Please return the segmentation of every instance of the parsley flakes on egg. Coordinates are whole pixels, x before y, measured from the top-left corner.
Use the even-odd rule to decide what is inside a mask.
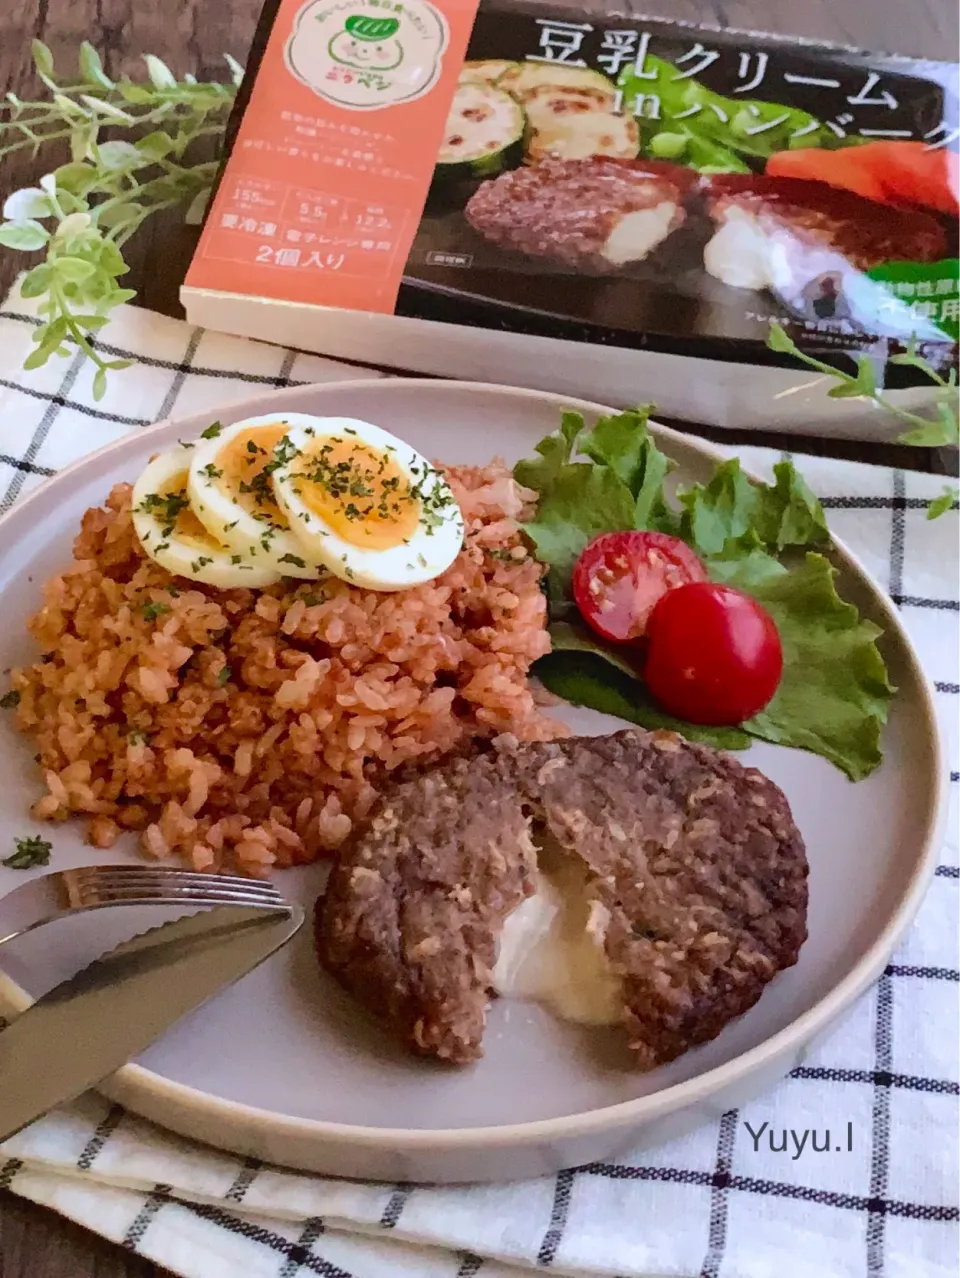
[[[284,514],[276,502],[272,480],[273,472],[292,459],[293,450],[287,437],[287,419],[276,414],[242,420],[199,442],[190,459],[187,493],[192,510],[210,534],[238,554],[281,575],[312,579],[318,576],[319,563],[312,559],[292,532]]]
[[[441,473],[412,447],[375,425],[353,418],[314,418],[293,414],[286,422],[292,456],[272,472],[271,480],[276,500],[305,551],[339,577],[357,585],[378,591],[399,591],[437,578],[448,568],[462,548],[464,519],[452,491]]]
[[[239,587],[258,588],[273,584],[280,578],[280,572],[265,561],[249,554],[237,553],[210,533],[194,512],[187,494],[188,473],[193,452],[181,447],[160,455],[148,464],[133,488],[131,515],[136,533],[145,554],[170,572],[210,585],[227,589]]]
[[[457,500],[442,474],[412,447],[381,428],[357,419],[293,414],[252,417],[226,428],[215,422],[192,444],[184,444],[152,460],[134,487],[132,514],[135,528],[145,553],[172,573],[222,588],[269,586],[284,578],[316,580],[327,572],[358,586],[384,592],[404,590],[439,577],[455,559],[463,544],[464,522]],[[149,604],[144,618],[155,621],[163,605]]]

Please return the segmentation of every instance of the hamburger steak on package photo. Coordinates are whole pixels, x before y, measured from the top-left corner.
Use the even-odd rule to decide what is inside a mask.
[[[770,342],[774,322],[803,353],[849,373],[863,352],[896,403],[916,411],[931,401],[930,382],[895,359],[911,346],[942,374],[956,363],[958,333],[958,105],[956,65],[654,20],[598,0],[572,7],[520,0],[268,0],[228,132],[224,162],[181,296],[191,323],[388,368],[556,391],[619,407],[653,401],[659,416],[722,426],[889,440],[900,425],[865,398],[827,397],[828,380]]]

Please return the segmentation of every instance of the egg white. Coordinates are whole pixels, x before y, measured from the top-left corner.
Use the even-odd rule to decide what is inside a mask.
[[[180,448],[159,455],[148,464],[134,486],[132,496],[132,519],[137,536],[146,555],[171,573],[213,586],[229,589],[238,587],[261,588],[279,581],[280,573],[226,545],[212,546],[207,541],[177,532],[164,509],[151,502],[151,497],[167,491],[177,476],[187,475],[193,450]]]
[[[225,428],[209,440],[200,438],[192,450],[188,484],[188,493],[192,510],[213,536],[244,556],[245,561],[256,563],[284,576],[315,580],[320,574],[321,562],[290,530],[277,526],[264,515],[259,516],[246,508],[222,477],[212,478],[206,468],[214,465],[221,449],[233,439],[258,426],[280,425],[304,415],[269,414],[245,419]]]
[[[379,591],[398,591],[433,580],[448,568],[462,548],[464,529],[462,512],[444,477],[411,446],[381,428],[361,420],[349,418],[307,418],[303,415],[292,415],[287,419],[289,441],[302,453],[323,439],[347,435],[379,452],[390,452],[398,467],[421,494],[421,520],[406,543],[385,549],[364,549],[345,540],[304,502],[301,492],[306,481],[296,476],[308,462],[297,456],[271,474],[276,501],[287,516],[292,532],[305,549],[332,573],[356,585]]]

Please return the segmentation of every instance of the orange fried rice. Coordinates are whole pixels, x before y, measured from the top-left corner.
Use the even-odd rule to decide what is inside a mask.
[[[539,711],[527,679],[530,664],[550,649],[539,564],[529,553],[517,526],[535,495],[520,489],[500,463],[484,468],[442,468],[461,506],[467,530],[462,551],[449,569],[433,582],[395,594],[364,590],[329,576],[317,582],[287,580],[265,590],[219,590],[174,577],[143,554],[130,518],[131,485],[116,485],[103,507],[86,511],[70,568],[45,584],[43,605],[29,626],[43,653],[35,664],[12,671],[12,687],[20,692],[16,723],[35,743],[45,791],[32,808],[34,817],[56,822],[84,814],[90,843],[105,849],[125,830],[139,831],[143,849],[150,857],[179,859],[199,869],[265,876],[273,869],[332,855],[373,801],[383,775],[410,760],[430,760],[474,738],[509,732],[523,740],[548,739],[564,731]]]

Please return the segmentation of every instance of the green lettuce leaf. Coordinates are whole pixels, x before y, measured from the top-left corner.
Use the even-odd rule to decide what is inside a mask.
[[[574,442],[584,426],[583,418],[579,413],[563,412],[560,430],[545,437],[536,446],[535,451],[539,454],[539,458],[521,460],[514,468],[514,476],[520,484],[542,493],[548,489],[562,468],[570,459]]]
[[[648,455],[652,441],[647,428],[649,408],[637,411],[599,418],[594,427],[582,434],[579,443],[579,452],[601,465],[609,467],[635,493],[642,484]]]
[[[668,532],[675,535],[679,533],[679,518],[666,501],[663,486],[666,475],[676,466],[658,448],[646,424],[652,407],[602,418],[580,439],[580,451],[595,462],[612,470],[629,488],[635,502],[632,529]]]
[[[549,566],[547,585],[552,615],[559,616],[573,606],[570,590],[570,580],[574,564],[586,545],[597,535],[631,526],[634,514],[635,501],[629,488],[608,468],[585,463],[571,463],[562,466],[541,493],[536,521],[523,526],[535,547],[537,558]]]
[[[633,474],[636,464],[633,458],[634,440],[646,437],[646,414],[640,411],[622,416],[630,418],[631,428],[617,432],[618,417],[601,419],[588,435],[598,459],[602,456],[604,462],[573,461],[585,424],[581,414],[563,413],[560,431],[541,440],[536,449],[539,457],[519,462],[513,470],[518,483],[539,493],[537,518],[523,527],[536,549],[537,558],[548,566],[546,585],[551,617],[561,617],[573,610],[570,581],[573,566],[588,542],[601,533],[632,527],[637,497],[621,474]],[[616,467],[605,463],[608,457],[617,461]]]
[[[757,485],[759,500],[755,518],[756,531],[762,540],[780,550],[787,547],[829,543],[830,536],[821,503],[790,461],[785,461],[774,465],[775,482],[773,486]]]
[[[774,468],[775,484],[769,485],[751,480],[742,470],[738,458],[720,463],[709,483],[683,490],[677,495],[682,506],[681,536],[704,557],[723,554],[728,542],[752,533],[756,544],[780,551],[787,547],[829,543],[829,533],[820,503],[790,462],[780,462]]]
[[[737,459],[732,459],[720,464],[708,484],[682,490],[677,494],[684,511],[681,520],[681,533],[685,541],[704,556],[721,554],[729,541],[741,538],[750,530],[757,501],[755,486],[743,472]]]
[[[780,562],[761,548],[752,534],[746,534],[743,538],[727,544],[723,554],[706,559],[708,574],[711,580],[723,584],[728,584],[751,594],[767,585],[771,581],[785,575],[788,571]]]
[[[836,570],[824,556],[809,552],[802,564],[790,571],[759,573],[757,558],[741,560],[745,570],[739,574],[729,560],[724,566],[720,579],[747,592],[763,604],[776,622],[784,655],[784,673],[775,696],[766,708],[742,726],[752,736],[782,745],[806,749],[830,760],[855,782],[871,774],[882,762],[880,739],[895,690],[876,642],[882,631],[840,598],[835,589]],[[715,562],[710,564],[711,576],[717,578]]]
[[[629,645],[607,643],[583,622],[563,620],[550,624],[552,652],[582,652],[594,654],[630,679],[639,679],[641,664],[637,651]]]
[[[664,729],[676,732],[688,739],[728,750],[747,749],[752,739],[746,732],[736,728],[717,728],[690,724],[668,715],[655,706],[641,681],[611,664],[600,650],[586,651],[557,650],[541,658],[534,664],[532,672],[547,689],[571,704],[585,707],[620,718],[650,730]]]
[[[539,442],[537,456],[517,465],[516,479],[539,494],[537,517],[524,527],[541,562],[546,563],[553,652],[536,664],[535,672],[555,695],[650,728],[665,727],[725,749],[744,749],[752,737],[808,750],[829,759],[855,781],[869,775],[881,762],[880,738],[894,691],[876,641],[881,631],[836,594],[834,568],[822,555],[810,552],[796,565],[797,550],[829,545],[830,538],[821,504],[789,461],[776,464],[772,485],[751,480],[735,458],[719,464],[709,482],[678,491],[679,509],[668,501],[663,483],[673,465],[658,449],[647,427],[649,408],[602,417],[588,430],[579,414],[564,414],[560,431]],[[776,695],[763,712],[738,728],[718,729],[689,725],[661,712],[651,701],[630,650],[607,643],[581,623],[570,590],[571,571],[584,546],[599,533],[633,529],[664,531],[682,537],[704,559],[710,578],[745,591],[760,601],[775,619],[784,652],[784,673]]]
[[[516,481],[540,494],[536,519],[523,526],[541,562],[548,565],[547,590],[553,616],[559,618],[571,612],[570,577],[574,563],[590,540],[604,532],[650,528],[678,534],[680,520],[664,499],[663,482],[671,464],[657,447],[647,427],[648,409],[640,409],[600,418],[589,431],[579,413],[564,413],[560,431],[543,439],[536,447],[538,457],[522,461],[513,468]],[[578,455],[591,460],[574,461]]]

